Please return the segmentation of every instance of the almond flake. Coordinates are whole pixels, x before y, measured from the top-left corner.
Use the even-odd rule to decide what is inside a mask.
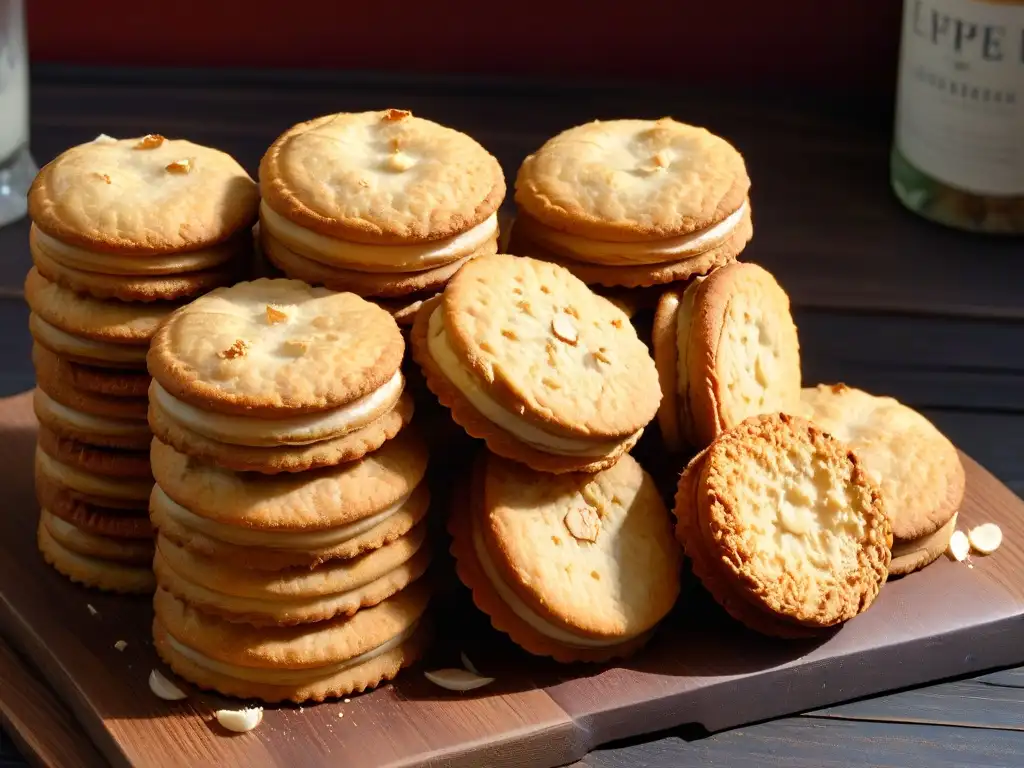
[[[961,562],[967,558],[970,550],[970,543],[966,534],[959,530],[955,530],[951,536],[948,547],[948,552],[956,561]]]
[[[162,135],[156,134],[148,134],[142,138],[132,147],[137,150],[147,150],[156,148],[162,145],[165,139]]]
[[[273,325],[283,322],[287,320],[287,314],[267,304],[266,309],[266,315],[268,324]]]
[[[294,339],[292,340],[286,340],[283,344],[283,351],[288,355],[295,357],[300,357],[304,355],[310,346],[310,341]]]
[[[263,707],[252,707],[239,710],[232,710],[222,709],[215,712],[216,719],[221,726],[232,732],[243,733],[250,731],[257,727],[263,719]]]
[[[237,339],[229,348],[218,353],[218,356],[222,359],[235,359],[244,356],[248,347],[248,343],[242,339]]]
[[[559,313],[555,315],[552,321],[552,330],[555,336],[567,343],[571,345],[575,345],[578,339],[578,331],[574,324],[567,315]]]
[[[480,676],[463,669],[451,668],[423,672],[425,677],[433,683],[448,690],[464,692],[476,689],[493,683],[495,678]]]
[[[969,543],[974,550],[982,554],[987,555],[998,549],[1002,541],[1002,532],[998,525],[994,523],[986,523],[970,529],[968,535]]]
[[[191,169],[191,160],[186,158],[172,162],[166,166],[166,170],[171,173],[180,174],[188,174]]]
[[[460,653],[460,659],[462,663],[464,668],[472,674],[479,675],[479,670],[475,666],[469,659],[464,651]]]
[[[572,536],[578,540],[593,542],[597,540],[600,529],[600,518],[595,510],[586,506],[572,508],[566,515],[564,519],[565,526]]]
[[[187,698],[187,694],[163,675],[160,671],[153,669],[150,674],[148,681],[149,686],[154,695],[166,701],[177,701]]]
[[[385,111],[382,119],[387,122],[399,121],[409,117],[412,115],[411,111],[391,108]]]

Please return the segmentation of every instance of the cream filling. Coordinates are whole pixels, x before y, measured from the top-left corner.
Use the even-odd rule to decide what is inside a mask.
[[[365,663],[396,648],[413,635],[418,625],[418,620],[397,635],[371,650],[341,662],[303,669],[259,668],[235,665],[213,659],[179,642],[168,631],[166,636],[169,644],[176,652],[198,666],[218,674],[244,681],[268,684],[293,685],[300,685],[314,682],[328,678]]]
[[[102,536],[87,532],[56,516],[45,509],[40,509],[40,517],[54,539],[68,549],[84,556],[102,558],[107,555],[113,559],[119,556],[148,557],[152,555],[154,548],[152,540],[128,540]],[[87,548],[92,552],[81,552],[76,547]]]
[[[30,316],[30,328],[35,336],[47,347],[56,352],[103,362],[132,363],[144,368],[149,344],[119,344],[88,339],[70,334],[52,325],[33,312]]]
[[[153,484],[151,480],[118,479],[108,478],[87,472],[56,461],[37,447],[36,460],[43,472],[69,488],[80,493],[120,500],[145,502],[149,497]]]
[[[580,259],[604,263],[617,264],[624,260],[632,264],[657,264],[677,260],[686,256],[706,251],[726,238],[738,227],[748,209],[745,201],[738,209],[721,221],[708,228],[676,237],[644,242],[615,242],[595,240],[555,230],[535,221],[531,221],[529,236],[542,245],[555,246],[559,251]]]
[[[564,645],[582,648],[599,648],[617,645],[630,639],[638,634],[626,635],[610,639],[599,639],[575,634],[553,624],[530,609],[503,580],[490,558],[475,520],[472,526],[472,539],[475,554],[486,577],[506,605],[522,620],[538,632]]]
[[[56,402],[38,387],[33,394],[40,409],[48,413],[79,431],[112,437],[141,435],[150,432],[146,420],[121,419],[96,416],[75,410]]]
[[[591,457],[604,456],[615,450],[619,443],[611,441],[592,441],[573,439],[548,433],[528,423],[499,404],[489,396],[471,374],[463,368],[447,337],[440,305],[434,311],[429,319],[428,334],[428,351],[445,376],[471,404],[482,415],[529,446],[545,452],[559,455]]]
[[[220,442],[253,447],[288,445],[306,445],[347,434],[375,420],[388,407],[397,401],[404,388],[404,378],[399,370],[386,383],[369,394],[350,403],[328,411],[299,415],[281,419],[267,419],[249,416],[217,413],[200,409],[176,398],[169,393],[154,379],[149,394],[174,420],[196,433]]]
[[[425,270],[453,262],[476,251],[496,236],[498,229],[497,213],[469,229],[447,238],[405,245],[374,245],[344,240],[323,235],[295,224],[274,211],[263,201],[260,208],[261,224],[271,236],[299,255],[326,265],[367,272],[412,272]]]
[[[689,379],[688,358],[692,319],[697,290],[704,277],[696,277],[684,292],[677,311],[676,326],[677,364],[676,388],[678,397],[680,427],[684,437],[689,437],[690,426],[689,399]]]
[[[229,261],[238,251],[237,245],[220,245],[205,249],[174,254],[128,255],[96,252],[65,243],[43,232],[36,225],[32,225],[32,236],[43,251],[55,261],[71,268],[104,274],[137,276],[141,274],[152,275],[176,274],[207,269]]]
[[[293,532],[289,531],[260,530],[225,524],[197,515],[174,501],[158,485],[153,488],[154,497],[159,497],[159,503],[171,519],[185,527],[230,544],[288,550],[321,550],[342,544],[368,531],[403,509],[412,494],[406,495],[392,505],[373,515],[349,524],[316,531]]]

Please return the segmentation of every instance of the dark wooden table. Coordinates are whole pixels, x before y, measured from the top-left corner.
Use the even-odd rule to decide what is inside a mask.
[[[905,212],[889,193],[887,176],[891,113],[887,98],[836,93],[703,92],[679,87],[584,85],[466,79],[299,73],[120,70],[38,67],[33,76],[32,149],[40,162],[101,133],[122,137],[157,132],[219,147],[235,155],[252,172],[270,141],[292,123],[334,111],[401,107],[469,132],[497,156],[511,182],[520,159],[560,129],[595,118],[672,116],[703,125],[731,139],[746,155],[753,181],[754,240],[743,257],[769,267],[791,295],[800,331],[806,382],[839,381],[895,396],[925,412],[947,434],[1018,493],[1024,496],[1024,242],[973,237],[937,228]],[[893,766],[929,768],[1024,765],[1024,673],[1023,667],[884,696],[713,735],[689,728],[600,749],[580,763],[595,768],[704,766]],[[18,288],[29,263],[25,222],[0,230],[0,396],[32,386],[27,315]],[[62,733],[75,725],[52,695],[21,668],[12,652],[0,643],[0,724],[9,724],[13,707],[43,711],[62,725],[45,748],[54,762],[73,760]],[[0,768],[24,764],[10,737],[0,730]]]

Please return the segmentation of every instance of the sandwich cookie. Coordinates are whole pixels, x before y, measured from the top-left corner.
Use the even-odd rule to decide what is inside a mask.
[[[96,364],[85,364],[70,362],[35,342],[32,349],[32,360],[37,377],[44,376],[67,383],[65,387],[80,393],[112,397],[147,398],[150,378],[144,368],[138,370],[106,368]]]
[[[513,252],[551,260],[566,267],[587,283],[628,287],[647,286],[688,279],[735,260],[752,236],[749,194],[750,182],[742,156],[730,143],[704,129],[665,118],[656,121],[632,120],[596,121],[567,130],[551,139],[523,162],[516,179],[515,200],[519,211],[509,243]]]
[[[234,567],[275,571],[294,566],[313,567],[330,560],[354,557],[389,543],[408,533],[425,515],[430,495],[423,480],[427,466],[427,448],[415,433],[407,430],[378,450],[357,461],[299,474],[266,475],[236,472],[196,461],[155,439],[151,456],[156,483],[150,503],[151,519],[164,536],[194,553]]]
[[[893,560],[889,567],[890,574],[902,575],[924,567],[944,553],[955,526],[955,516],[965,494],[965,473],[956,448],[927,418],[890,397],[878,397],[842,384],[805,388],[802,393],[802,415],[852,448],[861,460],[865,473],[881,488],[893,534]]]
[[[801,376],[798,335],[790,313],[788,297],[769,273],[755,264],[735,263],[691,282],[683,292],[671,290],[661,296],[654,318],[652,340],[663,396],[657,417],[667,447],[677,451],[686,445],[700,448],[708,445],[717,435],[758,414],[774,412],[796,413],[799,407]]]
[[[100,298],[139,302],[185,298],[233,281],[251,248],[250,229],[257,217],[258,188],[236,161],[223,152],[184,141],[153,135],[119,141],[105,136],[68,150],[42,169],[29,190],[28,205],[33,224],[29,243],[37,269],[52,282]]]
[[[400,369],[405,345],[396,323],[387,312],[357,296],[309,286],[297,280],[260,279],[217,290],[176,311],[159,329],[151,345],[148,361],[152,377],[149,418],[154,435],[184,453],[234,469],[269,473],[299,471],[355,460],[393,438],[412,416],[411,399],[403,394],[404,380]]]
[[[475,604],[491,618],[492,625],[530,653],[552,657],[561,662],[598,661],[630,655],[646,642],[656,624],[670,611],[679,593],[682,552],[672,535],[671,518],[651,477],[627,454],[611,467],[592,475],[579,473],[556,475],[541,473],[483,452],[477,463],[471,488],[454,505],[449,523],[458,576],[471,589]]]
[[[430,594],[425,584],[415,584],[373,607],[358,611],[350,617],[291,627],[258,627],[225,621],[186,605],[161,588],[154,597],[154,644],[158,654],[178,675],[200,687],[231,696],[260,699],[265,702],[294,701],[317,701],[367,690],[395,676],[400,669],[419,659],[429,638],[424,616]]]
[[[56,461],[83,471],[105,476],[144,479],[152,480],[152,476],[148,451],[131,451],[97,447],[71,439],[63,438],[41,425],[38,430],[38,447]]]
[[[610,466],[632,447],[657,410],[661,396],[654,362],[624,313],[564,269],[542,261],[505,255],[474,259],[450,282],[441,298],[423,304],[411,333],[412,354],[422,369],[429,388],[470,436],[484,439],[492,452],[547,472],[597,471]]]
[[[680,479],[675,502],[676,534],[690,560],[694,574],[730,615],[758,633],[786,638],[815,636],[858,615],[871,605],[887,575],[892,537],[880,490],[867,475],[856,455],[848,447],[801,418],[779,414],[754,417],[721,435],[690,463]]]
[[[67,522],[82,531],[99,536],[120,539],[153,540],[153,530],[145,507],[138,509],[128,509],[105,507],[80,501],[74,498],[72,494],[57,484],[37,476],[35,486],[36,496],[40,507],[47,510],[50,514]]]
[[[153,565],[159,585],[192,606],[228,621],[245,623],[256,626],[286,626],[327,620],[378,604],[422,576],[430,561],[429,547],[425,547],[426,525],[420,524],[407,534],[384,546],[350,560],[334,560],[312,569],[301,567],[275,571],[238,568],[194,553],[163,536],[159,536]]]
[[[296,125],[280,136],[265,154],[260,165],[260,243],[266,258],[288,275],[315,284],[377,298],[395,298],[409,294],[438,290],[468,260],[497,251],[498,226],[497,211],[506,193],[504,178],[498,161],[469,136],[401,110],[391,109],[385,111],[329,115]]]
[[[37,387],[33,393],[33,405],[35,414],[40,424],[60,437],[97,446],[131,450],[145,450],[153,437],[147,421],[133,418],[117,418],[90,414],[62,405]]]
[[[37,481],[53,485],[67,492],[73,499],[89,504],[105,507],[136,510],[145,508],[153,486],[153,478],[114,474],[103,475],[54,458],[38,444],[35,455],[35,475]]]
[[[41,510],[37,534],[38,547],[46,562],[64,576],[77,583],[105,591],[143,594],[152,592],[155,587],[155,580],[149,560],[152,556],[152,543],[127,542],[122,545],[111,539],[101,539],[79,531],[62,520],[48,514],[46,510]],[[66,545],[71,542],[80,549],[102,549],[105,553],[115,552],[121,555],[120,559],[80,553]],[[149,546],[149,554],[143,558],[141,551],[142,546]],[[133,558],[126,562],[124,555],[130,552]],[[53,530],[61,531],[55,537]]]

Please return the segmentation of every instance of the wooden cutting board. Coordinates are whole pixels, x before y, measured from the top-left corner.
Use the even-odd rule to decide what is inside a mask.
[[[0,467],[4,506],[0,514],[0,633],[31,660],[107,759],[116,764],[152,765],[465,766],[553,766],[572,762],[600,743],[688,723],[698,723],[712,731],[942,678],[1024,661],[1024,503],[967,456],[967,496],[960,515],[961,528],[991,520],[1003,527],[1004,544],[991,558],[974,557],[972,567],[943,558],[923,572],[887,584],[873,607],[826,641],[787,643],[756,636],[731,622],[692,584],[650,646],[633,659],[612,666],[563,666],[525,655],[489,627],[442,564],[435,609],[438,639],[430,658],[375,692],[317,706],[270,708],[255,732],[232,736],[217,725],[212,712],[221,707],[238,708],[239,702],[195,691],[184,702],[166,703],[151,695],[146,681],[152,668],[161,668],[149,640],[151,613],[148,599],[104,595],[73,585],[45,566],[33,543],[37,512],[31,485],[35,424],[28,393],[0,401]],[[450,693],[431,684],[422,676],[423,667],[458,666],[461,650],[496,683],[469,694]],[[113,648],[118,639],[129,643],[122,653]]]

